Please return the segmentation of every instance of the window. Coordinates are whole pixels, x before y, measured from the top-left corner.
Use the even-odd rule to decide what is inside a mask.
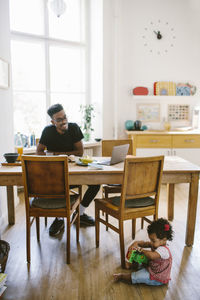
[[[63,104],[70,121],[79,123],[80,117],[79,107],[86,102],[86,87],[88,82],[86,68],[87,51],[85,14],[86,8],[85,0],[66,0],[66,12],[58,18],[48,7],[48,0],[10,0],[11,47],[12,80],[14,107],[14,128],[15,132],[19,131],[23,134],[28,135],[35,133],[37,137],[40,137],[42,130],[49,120],[46,111],[49,106],[54,103],[59,103]]]

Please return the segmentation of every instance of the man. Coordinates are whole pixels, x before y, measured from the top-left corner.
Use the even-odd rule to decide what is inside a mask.
[[[47,151],[52,152],[55,154],[61,154],[81,156],[83,155],[83,146],[82,141],[83,135],[79,126],[75,123],[68,123],[67,117],[63,108],[62,104],[55,104],[50,107],[47,111],[48,115],[51,117],[51,121],[52,125],[46,126],[43,131],[37,147],[37,155],[45,155],[44,149],[47,148]],[[86,207],[88,207],[91,202],[99,191],[100,187],[99,185],[89,185],[87,190],[84,196],[80,206],[80,224],[87,226],[94,226],[95,222],[93,218],[84,213]],[[53,236],[59,233],[64,227],[64,220],[56,218],[49,228],[49,235]],[[72,188],[75,186],[71,186]]]

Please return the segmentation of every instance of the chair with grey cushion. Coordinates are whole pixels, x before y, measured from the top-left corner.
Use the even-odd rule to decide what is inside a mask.
[[[160,190],[163,168],[164,156],[152,157],[133,157],[128,156],[125,161],[121,195],[118,196],[100,199],[95,199],[95,220],[96,242],[96,247],[99,247],[99,223],[102,223],[119,234],[120,241],[121,263],[122,267],[125,267],[124,235],[124,221],[131,219],[132,223],[133,236],[135,237],[136,218],[141,218],[150,223],[152,222],[147,217],[152,215],[155,221],[158,217],[158,207]],[[119,225],[117,226],[109,222],[107,216],[104,220],[100,215],[100,210],[107,215],[117,219]]]
[[[80,216],[79,212],[79,208],[81,197],[78,193],[70,195],[68,165],[68,158],[63,156],[38,156],[22,155],[22,166],[25,198],[26,214],[26,233],[27,255],[27,262],[30,262],[30,234],[31,226],[35,218],[36,222],[37,240],[40,241],[40,217],[61,217],[66,219],[66,248],[67,256],[66,260],[69,265],[70,261],[70,229],[72,224],[76,221],[76,240],[79,241]],[[70,218],[74,211],[76,211],[76,217],[70,222]]]

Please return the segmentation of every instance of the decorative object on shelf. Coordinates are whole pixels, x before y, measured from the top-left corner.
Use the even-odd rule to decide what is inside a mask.
[[[134,121],[130,120],[128,120],[125,122],[125,126],[126,130],[133,130],[134,128]]]
[[[141,129],[144,130],[148,130],[148,126],[146,125],[142,125]]]
[[[94,114],[94,106],[91,104],[85,104],[87,105],[82,105],[80,106],[80,110],[82,114],[82,123],[81,128],[83,131],[84,139],[85,141],[89,141],[91,136],[91,132],[95,130],[92,127],[92,119],[95,115]]]
[[[175,105],[169,104],[168,107],[168,120],[171,121],[188,121],[189,119],[189,105]]]
[[[144,122],[159,122],[160,120],[160,104],[158,103],[138,103],[136,107],[136,112],[137,118]]]
[[[155,91],[156,91],[156,95],[168,95],[172,96],[176,95],[176,84],[173,82],[165,82],[162,81],[154,83]]]
[[[140,120],[136,120],[134,124],[134,129],[137,130],[141,130],[142,122]]]
[[[103,139],[99,138],[95,138],[96,143],[97,142],[99,142]]]
[[[169,122],[165,122],[164,125],[165,132],[166,131],[170,131],[171,127],[171,124]]]
[[[166,54],[172,49],[173,49],[176,38],[174,27],[170,25],[168,21],[164,21],[158,20],[156,21],[152,21],[144,28],[144,32],[142,35],[142,39],[144,47],[146,48],[148,52],[154,54],[159,55]]]
[[[133,95],[148,95],[149,93],[149,91],[147,87],[143,87],[139,86],[140,87],[135,87],[133,90]]]
[[[178,83],[176,86],[176,95],[179,96],[187,96],[194,95],[196,92],[196,86],[194,86],[188,83]]]
[[[7,62],[4,60],[0,58],[0,88],[7,89],[9,86],[9,66],[8,62]]]
[[[59,17],[65,12],[66,8],[66,4],[64,0],[52,0],[50,1],[49,2],[49,6],[51,10],[55,13],[57,17]]]

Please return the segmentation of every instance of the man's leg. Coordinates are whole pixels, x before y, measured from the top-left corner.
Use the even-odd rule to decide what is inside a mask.
[[[53,222],[49,228],[49,234],[50,236],[54,236],[61,232],[62,231],[64,227],[64,219],[62,218],[55,218]],[[79,186],[77,185],[74,185],[70,186],[70,188],[76,188]]]
[[[61,232],[63,230],[64,226],[64,219],[62,218],[55,218],[55,219],[49,228],[49,234],[50,236],[54,236]]]
[[[81,225],[90,226],[94,226],[95,224],[95,220],[91,217],[84,213],[85,210],[89,205],[95,197],[97,194],[100,188],[100,185],[89,185],[87,190],[84,195],[82,202],[81,200],[80,211],[80,223]]]

